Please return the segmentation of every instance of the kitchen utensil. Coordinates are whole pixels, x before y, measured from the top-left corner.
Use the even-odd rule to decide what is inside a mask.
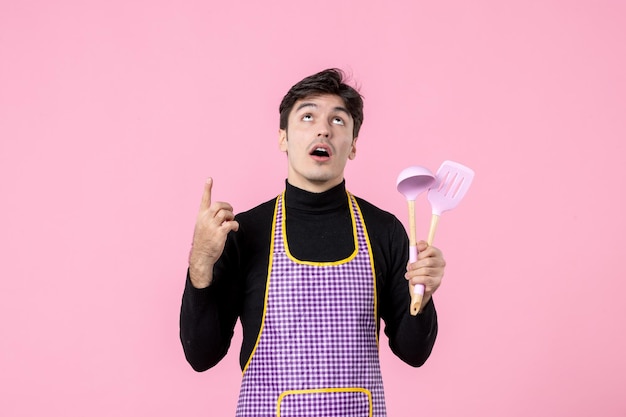
[[[435,181],[435,177],[431,171],[421,166],[412,166],[402,170],[397,179],[397,190],[404,195],[408,203],[409,217],[409,262],[414,263],[417,259],[416,233],[415,218],[415,201],[418,196],[429,188]],[[424,292],[424,285],[418,285],[411,287],[409,282],[409,289],[411,297],[410,311],[412,315],[416,315],[421,307],[421,302]]]
[[[437,172],[435,184],[430,189],[428,193],[428,198],[432,208],[432,213],[430,229],[428,237],[428,244],[432,245],[440,217],[442,213],[456,207],[465,195],[471,184],[474,177],[474,171],[471,169],[457,162],[447,160],[443,162]]]

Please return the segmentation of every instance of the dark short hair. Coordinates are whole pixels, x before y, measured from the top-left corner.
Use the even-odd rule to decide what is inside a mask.
[[[354,122],[353,137],[357,137],[363,121],[363,99],[359,92],[354,88],[346,83],[346,77],[343,71],[335,68],[330,68],[305,78],[293,86],[291,88],[283,98],[279,106],[280,120],[280,129],[287,129],[289,115],[296,101],[309,97],[325,94],[330,94],[339,96],[343,101]]]

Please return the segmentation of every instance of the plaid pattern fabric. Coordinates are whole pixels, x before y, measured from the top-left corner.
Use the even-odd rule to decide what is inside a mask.
[[[386,416],[384,394],[379,365],[375,307],[375,281],[365,229],[356,201],[352,195],[348,194],[356,232],[356,254],[343,261],[324,263],[301,262],[289,255],[283,232],[283,196],[278,196],[275,214],[275,227],[273,233],[273,250],[267,288],[265,311],[259,339],[244,373],[237,409],[237,417],[279,416],[284,417],[335,417]]]

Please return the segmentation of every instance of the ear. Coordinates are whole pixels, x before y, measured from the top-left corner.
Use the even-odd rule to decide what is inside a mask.
[[[279,135],[278,141],[279,145],[279,149],[284,152],[287,152],[287,133],[286,129],[279,129],[278,133]]]
[[[352,143],[352,148],[350,153],[348,157],[351,160],[355,159],[356,155],[356,144],[358,137],[354,137]]]

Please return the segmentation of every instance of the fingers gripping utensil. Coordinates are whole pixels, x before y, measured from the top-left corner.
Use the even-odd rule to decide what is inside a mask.
[[[402,170],[397,179],[397,190],[404,195],[408,203],[409,219],[409,262],[412,263],[417,260],[417,250],[415,218],[415,199],[435,182],[435,177],[431,171],[426,168],[419,166],[412,166]],[[411,297],[410,311],[411,315],[415,315],[419,312],[424,292],[424,286],[420,284],[412,287],[409,282],[409,289]]]
[[[428,244],[432,245],[441,214],[446,211],[455,208],[465,195],[471,184],[474,177],[474,171],[471,169],[459,163],[447,160],[443,162],[437,172],[436,181],[428,193],[428,198],[432,208],[432,213],[430,229],[428,237]]]

